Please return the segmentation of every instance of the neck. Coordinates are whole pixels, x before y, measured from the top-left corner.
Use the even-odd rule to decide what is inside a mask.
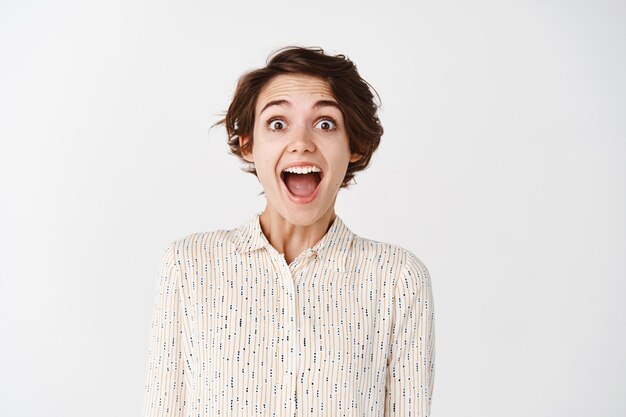
[[[260,217],[260,223],[262,230],[270,244],[280,253],[284,255],[286,261],[289,264],[303,252],[307,249],[312,247],[320,241],[327,232],[336,217],[333,206],[321,217],[313,223],[308,225],[300,225],[291,223],[268,205]]]

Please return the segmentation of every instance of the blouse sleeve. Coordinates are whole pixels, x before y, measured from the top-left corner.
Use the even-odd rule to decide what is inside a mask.
[[[151,331],[151,337],[148,354],[148,368],[145,389],[143,417],[184,417],[185,405],[185,391],[188,384],[189,376],[186,367],[188,360],[186,341],[187,330],[184,307],[181,302],[180,281],[180,268],[176,261],[174,243],[168,247],[163,256],[158,274],[156,293]]]
[[[385,416],[426,417],[430,415],[431,401],[433,391],[435,350],[434,311],[431,283],[428,270],[415,255],[409,253],[403,272],[397,281],[394,292],[391,343],[389,352],[386,383]]]

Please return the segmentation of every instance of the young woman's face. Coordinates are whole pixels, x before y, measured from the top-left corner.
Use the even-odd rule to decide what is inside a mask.
[[[278,75],[270,80],[261,91],[256,104],[252,152],[243,156],[247,161],[254,162],[258,177],[266,194],[269,209],[277,212],[292,224],[311,225],[334,208],[335,200],[347,170],[348,163],[358,160],[359,154],[351,154],[343,117],[328,83],[320,78],[300,74]],[[300,166],[300,173],[283,171],[295,165]],[[248,139],[242,137],[242,144]]]

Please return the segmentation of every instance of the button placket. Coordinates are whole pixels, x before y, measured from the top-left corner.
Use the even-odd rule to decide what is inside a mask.
[[[296,295],[294,279],[290,267],[287,263],[284,254],[279,253],[273,248],[269,249],[271,257],[274,262],[283,281],[284,286],[287,290],[286,299],[288,303],[287,307],[289,316],[289,322],[285,324],[289,327],[287,331],[290,338],[291,351],[287,373],[284,377],[292,388],[292,395],[290,398],[292,402],[292,408],[295,412],[296,381],[297,375],[298,342],[297,338],[298,322],[296,306]]]
[[[288,378],[293,388],[292,395],[293,393],[292,401],[296,398],[299,357],[299,334],[298,336],[299,322],[297,305],[296,280],[297,273],[313,256],[318,255],[316,251],[310,248],[297,257],[291,264],[287,264],[284,254],[280,253],[271,247],[270,251],[275,264],[278,268],[280,274],[288,293],[289,304],[288,308],[290,317],[292,321],[292,325],[289,331],[291,338],[292,355],[291,355]]]

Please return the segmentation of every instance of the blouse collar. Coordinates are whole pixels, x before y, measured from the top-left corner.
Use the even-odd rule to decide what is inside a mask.
[[[236,247],[239,252],[249,252],[264,248],[269,248],[271,245],[262,230],[260,223],[260,219],[261,213],[259,212],[253,218],[234,230],[233,231],[232,239]],[[322,255],[332,248],[344,253],[348,250],[354,237],[354,233],[347,227],[339,216],[335,214],[335,219],[326,233],[313,247],[308,249],[309,252],[315,252],[319,255]]]

